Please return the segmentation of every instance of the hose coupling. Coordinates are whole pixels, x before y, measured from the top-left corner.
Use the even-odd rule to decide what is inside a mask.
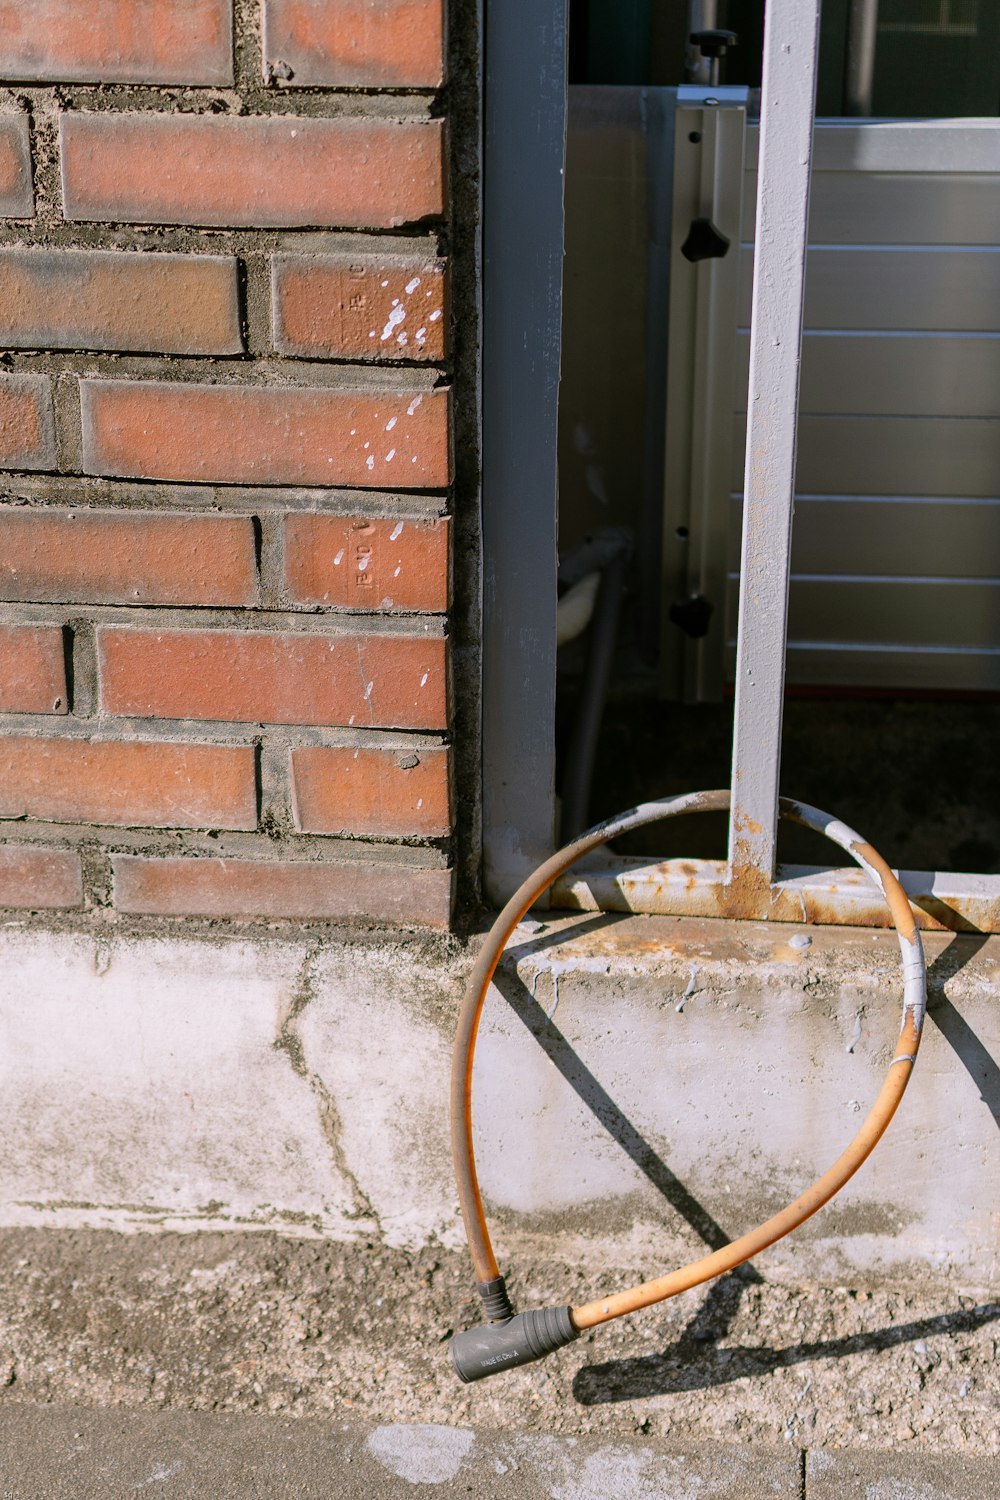
[[[499,1323],[507,1321],[515,1316],[515,1311],[508,1294],[504,1277],[501,1275],[490,1281],[481,1281],[477,1283],[477,1289],[483,1304],[487,1319],[491,1323]]]
[[[502,1322],[489,1323],[456,1335],[450,1342],[450,1353],[455,1370],[461,1380],[467,1383],[537,1360],[575,1340],[581,1332],[572,1323],[570,1306],[525,1311]]]

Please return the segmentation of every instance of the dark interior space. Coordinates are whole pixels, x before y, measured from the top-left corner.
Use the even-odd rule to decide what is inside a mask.
[[[879,0],[872,115],[880,116],[946,117],[953,115],[987,116],[1000,113],[1000,8],[989,0]],[[684,83],[687,40],[693,9],[688,0],[571,0],[570,84],[673,85]],[[721,60],[720,83],[760,87],[764,5],[761,0],[718,0],[702,24],[736,32],[739,43]],[[824,0],[821,25],[817,110],[820,116],[846,115],[845,87],[851,0]]]
[[[821,697],[788,696],[785,707],[781,785],[783,793],[833,814],[865,836],[898,868],[1000,873],[1000,808],[997,797],[997,769],[1000,764],[1000,703],[987,701],[933,701],[925,698]],[[632,693],[610,702],[600,732],[590,812],[594,823],[646,800],[729,785],[733,702],[690,705]],[[656,858],[726,858],[726,820],[719,815],[672,818],[669,823],[643,830],[614,845],[619,853]],[[778,836],[781,862],[821,866],[842,861],[825,840],[807,830],[784,823]],[[569,686],[560,696],[560,729],[564,734],[574,698]]]

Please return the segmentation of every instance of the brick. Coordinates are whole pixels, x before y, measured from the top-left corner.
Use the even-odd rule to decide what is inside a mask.
[[[0,845],[0,907],[39,910],[78,908],[83,904],[82,870],[79,856],[72,851],[46,849],[13,844]]]
[[[421,635],[317,635],[220,630],[150,630],[102,625],[97,631],[101,705],[111,714],[259,723],[429,729],[444,729],[446,722],[445,641]]]
[[[0,467],[27,470],[54,469],[57,463],[51,384],[47,376],[36,375],[13,375],[0,377]]]
[[[68,710],[68,699],[63,630],[57,625],[0,627],[0,712],[53,714],[65,714]]]
[[[22,348],[64,348],[125,351],[150,351],[186,355],[239,353],[243,350],[236,258],[199,255],[79,250],[13,249],[0,251],[0,346]]]
[[[448,397],[446,390],[376,393],[322,388],[229,386],[125,381],[83,380],[82,387],[84,470],[90,474],[193,482],[407,488],[444,488],[449,476]]]
[[[0,0],[0,77],[7,80],[145,83],[208,85],[232,83],[232,0]]]
[[[34,198],[32,177],[29,127],[26,113],[0,115],[0,217],[9,218],[31,217],[34,212]]]
[[[291,751],[292,776],[296,825],[303,832],[368,836],[408,836],[432,838],[445,836],[450,828],[448,752],[443,749],[408,751],[348,747],[302,747]]]
[[[249,747],[17,737],[0,737],[0,817],[154,827],[252,829],[257,825],[254,751]]]
[[[380,865],[337,865],[318,863],[120,856],[113,859],[115,905],[123,912],[140,914],[253,918],[344,919],[365,918],[405,925],[448,926],[451,904],[451,871]]]
[[[143,605],[250,606],[258,600],[256,556],[252,519],[245,516],[216,516],[0,506],[0,599],[11,601]]]
[[[297,86],[437,87],[443,79],[443,0],[264,0],[265,77],[286,77]]]
[[[273,334],[275,347],[280,353],[315,358],[442,360],[446,355],[447,289],[444,262],[421,259],[396,259],[282,254],[272,260]]]
[[[235,117],[95,112],[63,114],[60,123],[65,214],[68,219],[247,227],[395,227],[444,213],[443,133],[440,121],[392,121],[355,118]]]
[[[348,608],[352,610],[417,610],[443,613],[448,606],[449,525],[446,519],[393,519],[375,520],[300,513],[287,516],[284,522],[284,589],[287,600],[301,604]]]

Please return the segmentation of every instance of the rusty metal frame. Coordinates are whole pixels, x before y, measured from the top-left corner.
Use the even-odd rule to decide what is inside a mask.
[[[693,599],[711,600],[716,614],[711,628],[697,638],[681,633],[665,608],[661,612],[661,684],[667,695],[693,701],[722,696],[725,671],[726,539],[731,506],[730,459],[734,420],[732,399],[739,285],[739,253],[746,130],[749,90],[741,87],[715,88],[684,86],[677,90],[674,145],[663,498],[663,545],[661,585],[667,605]],[[708,218],[731,244],[726,254],[690,264],[681,251],[694,218]]]
[[[679,859],[658,862],[620,857],[574,868],[552,886],[552,906],[564,910],[751,919],[793,923],[881,927],[892,925],[876,888],[857,868],[783,867],[761,896],[758,887],[732,882],[726,861]],[[915,911],[916,924],[922,929],[988,933],[1000,931],[1000,881],[991,876],[900,870],[895,872]]]

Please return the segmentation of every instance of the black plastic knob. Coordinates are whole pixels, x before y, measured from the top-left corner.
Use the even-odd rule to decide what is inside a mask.
[[[738,41],[738,37],[736,33],[730,30],[710,29],[691,33],[689,39],[691,43],[699,49],[704,57],[711,58],[721,58],[729,48],[736,45]]]
[[[694,595],[680,603],[672,604],[669,611],[669,617],[672,623],[676,625],[686,634],[695,639],[704,638],[708,633],[713,607],[712,603],[701,595]]]
[[[694,263],[711,258],[721,258],[725,256],[730,246],[730,239],[716,227],[710,218],[699,217],[692,220],[688,235],[681,248],[681,252],[690,262]]]

